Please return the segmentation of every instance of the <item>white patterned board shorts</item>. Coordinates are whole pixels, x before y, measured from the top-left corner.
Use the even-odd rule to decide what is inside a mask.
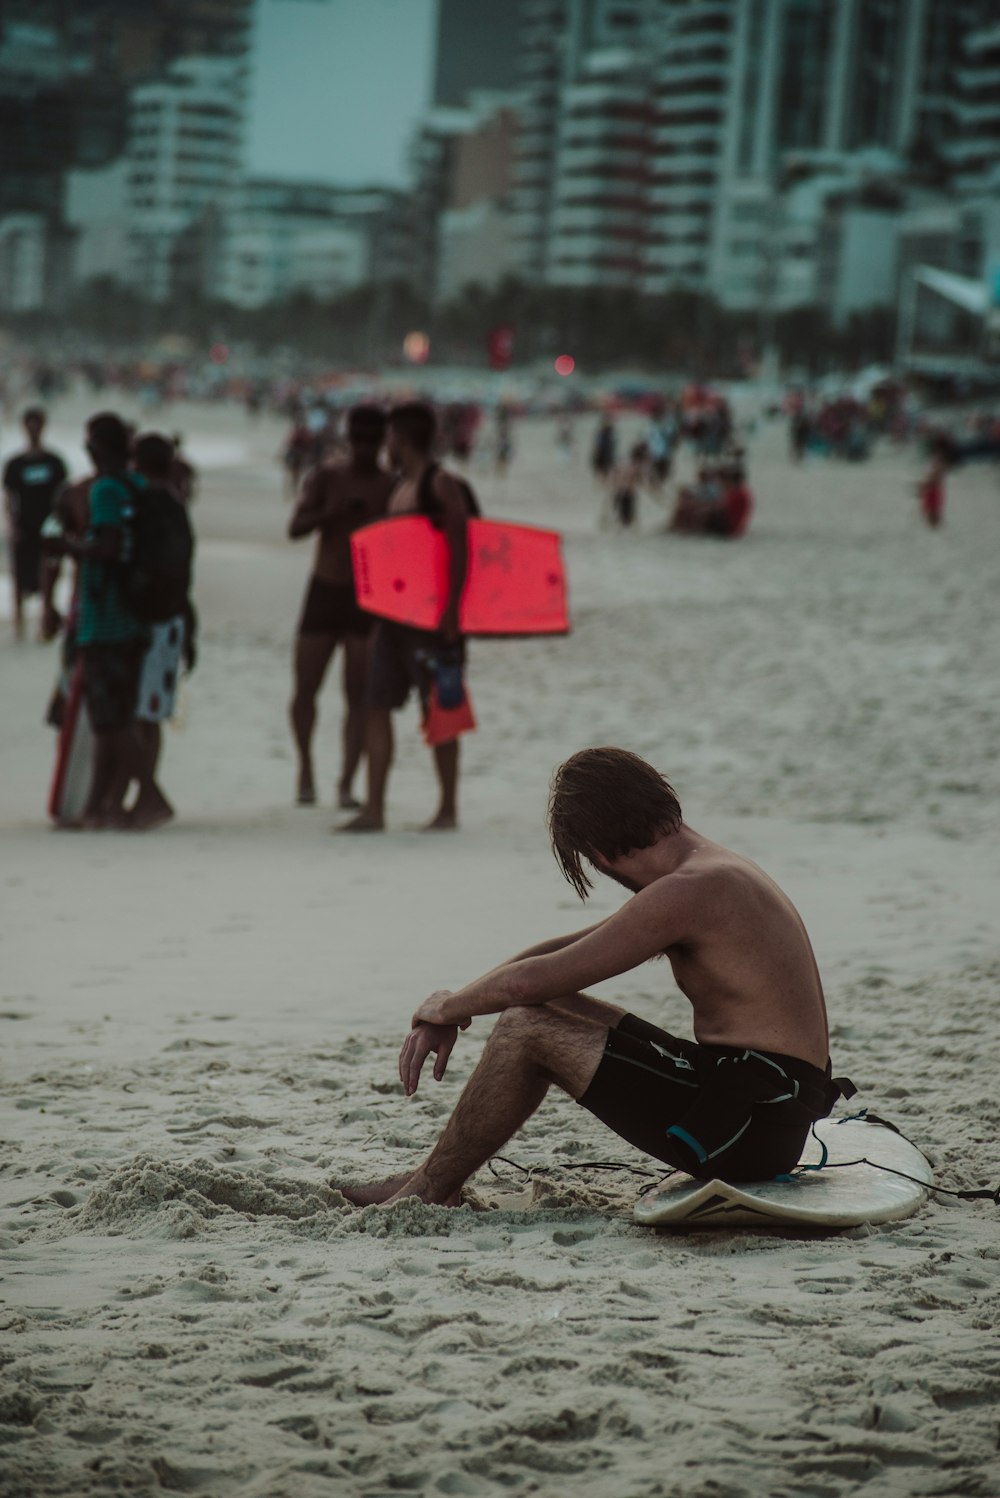
[[[153,626],[150,644],[144,658],[140,680],[136,712],[137,719],[155,723],[163,722],[173,716],[180,669],[180,662],[184,636],[184,617],[180,615],[172,619]]]

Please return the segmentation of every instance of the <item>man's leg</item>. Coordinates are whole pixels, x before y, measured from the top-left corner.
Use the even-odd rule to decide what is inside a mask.
[[[134,732],[138,747],[138,770],[139,792],[135,803],[129,815],[129,825],[138,830],[150,830],[174,817],[174,811],[155,778],[162,744],[161,724],[137,719],[134,725]]]
[[[356,809],[359,805],[352,793],[354,777],[365,747],[367,719],[366,698],[369,652],[369,640],[367,636],[350,634],[345,637],[343,676],[343,689],[346,707],[343,729],[343,758],[338,790],[338,798],[340,809]]]
[[[498,1019],[477,1066],[431,1154],[408,1179],[401,1177],[366,1188],[350,1188],[347,1195],[360,1204],[398,1200],[412,1195],[435,1205],[455,1202],[464,1183],[513,1136],[538,1107],[553,1083],[577,1100],[587,1091],[604,1053],[608,1027],[557,1009],[554,1005],[507,1009]],[[567,1003],[580,996],[568,996]]]
[[[95,761],[89,796],[83,815],[83,825],[90,830],[129,825],[121,808],[131,780],[139,777],[140,759],[133,727],[130,723],[126,728],[117,728],[95,733]]]
[[[341,830],[351,832],[381,831],[384,827],[384,806],[389,771],[392,761],[394,745],[391,710],[369,706],[366,713],[367,795],[366,805],[356,817],[344,825]]]
[[[585,1020],[591,1024],[600,1026],[605,1031],[616,1028],[628,1011],[619,1006],[611,1004],[585,993],[579,992],[551,1001],[544,1007],[572,1018]]]
[[[24,637],[24,596],[17,573],[17,564],[15,558],[13,587],[14,591],[13,602],[13,620],[14,636],[17,641],[22,641]]]
[[[316,700],[328,666],[337,644],[337,635],[323,635],[297,636],[294,660],[294,694],[290,707],[290,718],[299,759],[297,798],[299,804],[313,804],[316,798],[311,748],[316,716]]]
[[[430,823],[425,827],[424,831],[451,830],[457,827],[457,791],[460,744],[458,738],[434,747],[435,768],[440,790],[440,801],[438,811]]]

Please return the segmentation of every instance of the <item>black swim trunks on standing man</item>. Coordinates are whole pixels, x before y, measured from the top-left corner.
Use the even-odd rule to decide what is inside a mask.
[[[353,583],[337,585],[312,575],[306,594],[297,632],[301,636],[323,636],[368,635],[375,619],[358,606]]]
[[[416,689],[426,711],[437,665],[446,659],[465,665],[465,642],[462,638],[449,643],[440,632],[420,630],[386,620],[379,620],[374,634],[368,681],[368,706],[374,709],[395,710],[404,706],[411,690]]]
[[[95,733],[106,733],[126,729],[133,720],[136,712],[141,671],[147,645],[144,640],[91,643],[81,649],[83,692],[91,725]]]
[[[767,1180],[788,1172],[799,1162],[812,1123],[828,1114],[841,1090],[826,1072],[802,1060],[777,1053],[732,1046],[706,1045],[678,1038],[629,1013],[609,1033],[601,1063],[580,1103],[635,1148],[697,1178],[734,1181]]]

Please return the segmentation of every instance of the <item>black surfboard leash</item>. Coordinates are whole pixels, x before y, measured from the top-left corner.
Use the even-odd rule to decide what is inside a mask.
[[[1000,1183],[994,1188],[958,1189],[935,1185],[896,1168],[862,1157],[848,1161],[829,1162],[827,1148],[813,1130],[813,1136],[820,1146],[823,1158],[815,1165],[798,1166],[788,1176],[777,1179],[791,1181],[801,1174],[861,1166],[866,1166],[911,1182],[928,1192],[965,1201],[988,1200],[1000,1207]],[[590,1170],[623,1172],[646,1178],[647,1183],[639,1189],[639,1198],[647,1195],[679,1172],[675,1169],[660,1173],[622,1162],[604,1161],[561,1162],[557,1164],[525,1166],[507,1156],[497,1155],[487,1162],[494,1177],[499,1179],[499,1174],[494,1168],[494,1160],[521,1172],[530,1181],[535,1175]],[[861,1121],[886,1128],[912,1143],[899,1127],[887,1119],[864,1108],[835,1122]]]
[[[798,1175],[808,1172],[816,1172],[864,1165],[908,1181],[921,1187],[925,1191],[966,1201],[977,1200],[989,1200],[1000,1207],[1000,1182],[994,1190],[988,1187],[962,1190],[940,1186],[920,1179],[904,1171],[864,1157],[848,1161],[829,1162],[827,1145],[815,1134],[815,1123],[809,1130],[822,1151],[822,1160],[816,1165],[800,1165],[784,1179],[793,1180]],[[912,1140],[893,1122],[867,1109],[863,1109],[858,1112],[836,1120],[834,1123],[863,1122],[889,1129],[919,1150]]]

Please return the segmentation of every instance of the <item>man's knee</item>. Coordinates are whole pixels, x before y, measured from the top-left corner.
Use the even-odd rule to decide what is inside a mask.
[[[560,1032],[566,1033],[572,1022],[544,1006],[515,1006],[504,1011],[499,1015],[494,1032],[503,1043],[540,1054],[548,1049],[554,1039],[558,1040]]]

